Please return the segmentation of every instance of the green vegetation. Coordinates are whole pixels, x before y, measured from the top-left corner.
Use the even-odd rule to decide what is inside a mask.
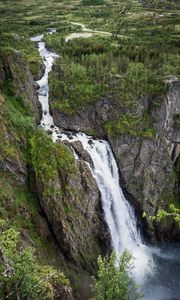
[[[122,300],[141,299],[142,297],[138,291],[138,287],[135,283],[132,276],[131,272],[133,268],[133,259],[131,255],[126,249],[122,254],[118,260],[114,252],[109,256],[108,255],[103,258],[100,255],[98,258],[98,277],[94,279],[94,294],[96,300],[111,300],[120,299]]]
[[[89,5],[93,6],[96,5],[100,5],[105,4],[105,1],[103,0],[82,0],[81,4],[85,6],[89,6]]]
[[[19,136],[23,137],[23,135],[27,134],[31,135],[35,128],[33,110],[32,112],[32,107],[29,105],[26,106],[24,102],[22,97],[11,96],[7,96],[6,99],[6,106],[4,110],[7,116],[7,121],[9,122],[9,126],[12,130],[16,131]]]
[[[180,126],[180,113],[176,113],[175,115],[174,113],[174,126],[176,127]]]
[[[159,211],[157,215],[156,220],[159,222],[164,219],[170,217],[172,218],[172,216],[180,228],[180,209],[175,207],[174,204],[171,204],[169,207],[168,211],[162,210]]]
[[[29,39],[29,37],[26,32],[24,32],[25,36],[17,32],[6,32],[7,30],[4,32],[0,32],[1,45],[0,48],[0,59],[2,59],[2,61],[7,59],[6,56],[12,57],[16,55],[21,55],[25,61],[26,60],[29,63],[32,74],[36,76],[39,74],[40,70],[40,64],[41,60],[36,47],[35,46]],[[19,70],[18,74],[21,76],[23,74],[22,70]],[[17,63],[16,68],[18,68],[19,67]]]
[[[44,24],[47,22],[25,20],[28,14],[34,14],[32,2],[25,1],[17,4],[5,1],[0,3],[0,37],[1,41],[0,50],[0,122],[1,129],[0,138],[0,219],[6,219],[6,228],[1,231],[0,246],[1,250],[0,287],[0,299],[52,299],[55,295],[55,291],[65,285],[69,285],[69,283],[61,272],[54,269],[53,265],[56,265],[59,271],[61,269],[59,260],[53,238],[44,218],[42,214],[42,210],[35,190],[36,186],[32,158],[32,152],[35,160],[35,145],[31,143],[36,136],[40,136],[36,123],[38,119],[38,114],[35,95],[34,97],[35,89],[31,74],[36,78],[41,77],[41,60],[36,45],[29,40],[29,37],[36,33],[48,30],[49,24]],[[65,176],[74,170],[74,159],[65,145],[57,145],[55,150],[45,137],[40,140],[46,145],[46,141],[56,157],[56,167],[63,171]],[[10,268],[8,275],[6,260]],[[43,168],[39,163],[38,166],[43,173]],[[49,162],[50,155],[47,159],[46,163]],[[45,174],[46,177],[49,170],[45,168],[47,171]],[[34,4],[36,7],[36,0]]]
[[[172,5],[160,10],[154,2],[148,8],[145,2],[141,3],[134,1],[109,1],[105,4],[99,5],[97,8],[90,5],[85,8],[81,7],[81,13],[76,6],[73,12],[70,20],[87,24],[87,27],[91,29],[109,31],[112,35],[95,34],[92,38],[71,40],[66,43],[62,38],[65,36],[59,31],[53,36],[46,37],[46,41],[49,47],[57,50],[60,54],[60,59],[56,61],[56,67],[50,77],[51,104],[52,108],[65,112],[67,114],[72,115],[88,105],[103,98],[112,100],[118,111],[124,111],[124,115],[123,122],[127,125],[121,124],[122,117],[119,113],[119,119],[113,120],[109,119],[104,127],[111,136],[117,134],[129,134],[146,138],[153,137],[155,133],[151,120],[151,114],[153,109],[161,105],[162,98],[167,91],[167,87],[165,83],[166,78],[170,75],[178,76],[179,72],[179,46],[178,42],[179,32],[178,19],[179,21],[179,13],[175,14],[175,9],[179,7],[176,2]],[[139,100],[143,98],[149,98],[149,106],[146,112],[138,116]],[[80,31],[80,26],[76,26],[76,31]],[[141,122],[142,128],[138,129]],[[75,31],[73,27],[71,31]]]
[[[180,8],[180,6],[178,2],[179,1],[175,1],[163,0],[165,1],[157,0],[144,0],[142,1],[145,6],[148,7],[156,8],[161,9],[171,9],[173,10],[177,8]]]
[[[166,220],[170,218],[172,219],[172,217],[180,228],[180,209],[176,207],[175,206],[174,204],[170,204],[167,210],[159,210],[156,216],[149,216],[149,219],[153,221],[155,220],[156,221],[159,223],[164,220]],[[147,217],[147,215],[144,211],[143,216],[143,217]]]
[[[52,181],[58,176],[57,172],[58,170],[65,176],[75,174],[75,160],[73,155],[66,145],[62,144],[58,144],[53,143],[51,138],[42,130],[37,130],[30,140],[31,148],[31,157],[33,166],[36,173],[38,177],[43,183],[47,183],[50,179]]]
[[[88,74],[86,68],[79,64],[73,64],[68,65],[62,74],[61,73],[62,79],[61,80],[56,77],[56,75],[51,74],[50,79],[51,89],[52,91],[51,96],[54,99],[61,99],[61,102],[57,101],[53,103],[53,108],[62,110],[70,114],[75,113],[76,109],[89,103],[95,98],[98,91],[98,86],[94,85],[94,83]]]
[[[28,41],[29,36],[36,33],[47,32],[49,27],[56,27],[58,32],[45,38],[48,46],[63,55],[57,63],[61,72],[52,72],[50,81],[52,106],[69,114],[73,114],[83,107],[103,97],[111,98],[118,107],[127,107],[133,115],[140,96],[153,95],[153,105],[159,105],[162,96],[166,89],[164,81],[169,74],[178,76],[179,72],[179,10],[178,1],[123,1],[84,0],[80,1],[50,1],[46,3],[38,0],[38,4],[34,1],[30,3],[24,0],[17,8],[13,8],[10,1],[2,2],[1,34],[2,46],[8,48],[13,48],[22,51],[30,63],[31,69],[34,74],[38,74],[38,63],[39,57],[37,51],[33,44]],[[81,31],[80,27],[70,24],[69,21],[81,22],[93,29],[112,32],[112,36],[97,35],[90,39],[81,39],[64,42],[65,34],[76,31]],[[9,16],[11,17],[13,23],[9,26]],[[78,76],[82,71],[82,77]],[[68,86],[64,84],[69,81]],[[46,13],[48,8],[48,17]]]
[[[154,136],[155,134],[155,130],[153,127],[149,127],[151,126],[151,122],[150,118],[148,114],[144,114],[142,118],[137,117],[131,114],[120,114],[118,120],[111,121],[106,123],[105,124],[104,126],[107,131],[108,135],[114,137],[118,135],[129,135],[135,137],[140,136],[146,138],[150,138]]]
[[[35,78],[39,78],[41,74],[41,61],[36,45],[29,40],[29,36],[48,32],[49,28],[57,28],[57,34],[44,36],[48,47],[58,52],[60,56],[50,76],[50,85],[51,107],[70,115],[75,114],[88,105],[102,99],[109,99],[117,111],[116,118],[109,114],[107,122],[103,124],[105,133],[112,137],[116,135],[129,135],[134,137],[151,138],[156,134],[152,124],[152,110],[160,105],[167,88],[165,81],[171,74],[179,79],[180,67],[180,50],[179,2],[174,0],[145,0],[141,1],[129,0],[106,1],[100,0],[66,0],[62,1],[46,0],[28,0],[16,1],[5,0],[0,2],[0,129],[0,217],[7,220],[7,224],[1,221],[0,226],[5,226],[1,233],[0,242],[2,261],[0,273],[0,298],[5,297],[10,294],[13,298],[27,298],[27,292],[30,299],[52,298],[53,285],[57,283],[68,285],[68,280],[51,266],[57,262],[54,244],[43,219],[41,208],[35,194],[35,178],[42,182],[44,200],[50,200],[54,192],[62,206],[60,212],[66,216],[65,226],[71,227],[69,232],[74,232],[72,220],[82,226],[84,215],[79,218],[76,201],[72,203],[66,199],[72,195],[79,200],[79,190],[73,191],[66,183],[67,176],[77,174],[74,158],[67,146],[63,144],[53,144],[47,134],[37,128],[28,85],[30,70]],[[97,299],[104,299],[104,292],[113,300],[120,292],[127,296],[127,290],[131,287],[136,296],[137,290],[132,279],[127,273],[130,269],[130,254],[124,253],[118,267],[114,267],[115,257],[114,253],[110,258],[99,258],[99,271],[94,290]],[[73,32],[81,32],[82,28],[69,22],[81,22],[93,30],[107,31],[113,34],[97,33],[88,39],[77,39],[65,43],[65,36]],[[179,207],[171,204],[167,209],[161,209],[155,218],[158,222],[167,218],[174,218],[179,225]],[[58,176],[63,180],[63,189],[53,190],[51,184]],[[139,113],[139,105],[142,98],[150,104]],[[7,270],[6,259],[10,262],[10,276],[4,277],[3,273]],[[91,249],[86,249],[87,264],[91,264]],[[177,112],[174,116],[174,126],[179,127],[179,115]],[[99,134],[89,128],[89,134]],[[80,261],[85,253],[78,253]],[[97,246],[93,239],[94,253]],[[28,247],[32,242],[35,249]],[[104,291],[104,286],[107,282],[107,289]],[[112,274],[107,276],[106,270]],[[48,268],[43,262],[49,263]],[[25,268],[28,261],[29,269]],[[119,286],[119,280],[124,284]],[[177,191],[179,186],[177,179]],[[174,202],[170,198],[169,203]]]
[[[136,56],[131,60],[128,54],[129,50],[122,48],[113,46],[112,41],[106,38],[100,38],[94,37],[87,40],[73,40],[65,44],[63,41],[60,52],[64,55],[56,63],[56,71],[51,74],[50,79],[50,86],[52,103],[52,107],[65,112],[68,114],[73,114],[83,107],[90,103],[98,100],[104,97],[112,99],[118,107],[136,108],[140,97],[151,95],[159,99],[162,96],[166,89],[155,69],[149,69],[146,65],[141,62],[136,62]],[[54,45],[54,38],[48,37],[47,41],[49,46]],[[50,42],[52,38],[53,43]]]
[[[34,300],[47,299],[52,299],[54,294],[54,289],[65,285],[68,286],[69,282],[62,273],[51,267],[43,265],[39,265],[35,256],[35,251],[32,247],[20,245],[20,233],[12,228],[2,229],[2,228],[6,227],[6,222],[1,219],[0,222],[1,231],[0,242],[0,254],[1,258],[0,275],[0,295],[1,299],[30,299]]]

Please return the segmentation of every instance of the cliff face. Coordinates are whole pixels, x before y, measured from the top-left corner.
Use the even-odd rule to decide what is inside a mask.
[[[101,212],[99,192],[98,188],[89,168],[85,162],[80,160],[74,162],[75,174],[71,174],[62,168],[57,166],[54,177],[43,181],[38,176],[38,169],[36,172],[36,178],[37,190],[41,205],[52,228],[58,242],[60,249],[68,260],[77,266],[86,270],[92,274],[96,268],[97,258],[103,249],[107,250],[106,242],[108,242],[109,237],[107,231]]]
[[[72,160],[73,155],[69,144],[64,148],[64,143],[54,144],[44,133],[44,140],[41,140],[34,151],[34,136],[41,137],[41,133],[37,128],[41,114],[36,92],[37,86],[33,79],[28,63],[19,51],[12,51],[5,53],[1,53],[0,76],[0,85],[2,92],[0,99],[0,122],[1,126],[0,165],[1,185],[0,197],[1,205],[0,216],[7,219],[9,223],[19,227],[23,242],[34,246],[45,261],[58,267],[62,264],[80,293],[83,300],[91,296],[89,286],[90,274],[94,273],[96,269],[97,256],[107,252],[109,248],[110,236],[102,215],[99,190],[86,162],[90,162],[88,155],[77,141],[73,146],[81,159],[77,161]],[[178,164],[180,148],[180,131],[178,119],[178,114],[180,110],[180,82],[172,82],[169,86],[167,94],[160,103],[156,103],[151,96],[145,96],[139,99],[134,112],[119,105],[112,99],[102,99],[87,106],[73,115],[69,116],[56,109],[51,108],[56,125],[65,130],[93,132],[99,137],[108,139],[111,145],[119,166],[121,185],[127,193],[141,215],[144,210],[149,215],[154,215],[159,208],[167,208],[169,204],[178,201],[177,196],[179,189],[178,179],[174,172],[174,166],[178,174]],[[112,120],[121,120],[122,114],[134,113],[143,122],[143,117],[147,112],[156,134],[148,136],[117,133],[112,135],[106,124]],[[152,240],[179,239],[179,232],[173,220],[156,225],[148,219],[148,232]],[[60,286],[55,291],[57,299],[73,299],[71,288]],[[39,248],[35,243],[40,240]],[[68,166],[73,166],[73,173]],[[78,270],[78,279],[75,278]],[[70,162],[66,158],[70,156]]]
[[[0,58],[1,62],[0,67],[0,87],[3,86],[3,82],[7,84],[15,96],[21,96],[24,102],[24,106],[29,107],[29,109],[32,113],[38,124],[40,120],[40,106],[37,95],[36,90],[38,87],[36,83],[33,78],[30,68],[26,60],[23,56],[21,52],[16,50],[9,50],[4,52],[0,53]]]
[[[76,114],[70,116],[58,110],[53,108],[53,98],[51,102],[51,108],[56,125],[66,130],[90,132],[95,132],[96,136],[108,139],[111,145],[117,161],[121,174],[121,186],[130,194],[134,201],[140,208],[142,213],[144,211],[149,215],[153,215],[157,213],[158,209],[166,208],[172,203],[179,201],[175,187],[177,184],[177,176],[174,171],[174,165],[179,156],[180,150],[180,130],[179,123],[175,121],[180,110],[180,81],[168,83],[168,90],[166,95],[160,102],[150,96],[145,96],[140,98],[136,106],[136,110],[130,112],[140,119],[148,112],[148,118],[150,117],[155,134],[146,136],[138,133],[138,127],[136,136],[129,134],[111,134],[104,125],[110,120],[114,120],[118,119],[121,125],[121,117],[122,113],[128,115],[129,111],[122,107],[118,106],[116,102],[111,99],[104,99],[87,106],[81,110],[78,110]],[[175,239],[180,239],[179,231],[175,224],[172,220],[165,224],[153,224],[147,217],[148,225],[148,232],[152,240],[158,239],[162,240]],[[141,124],[143,127],[143,118]]]
[[[51,229],[48,224],[44,213],[35,192],[33,172],[29,158],[29,139],[33,132],[37,130],[36,125],[40,118],[39,109],[36,92],[36,85],[31,74],[27,61],[23,58],[21,54],[16,52],[11,51],[11,54],[5,52],[1,54],[0,73],[0,124],[1,128],[0,137],[1,142],[0,145],[0,219],[5,221],[7,227],[14,228],[20,232],[20,239],[23,246],[31,246],[35,248],[39,261],[60,268],[61,257],[58,251]],[[54,299],[73,300],[72,289],[68,286],[58,283],[53,287]]]
[[[65,270],[83,299],[91,296],[89,284],[91,274],[95,272],[97,265],[97,258],[99,254],[106,253],[109,246],[110,239],[106,225],[103,219],[101,208],[99,190],[87,164],[82,160],[72,163],[74,170],[73,174],[65,168],[65,164],[62,160],[61,155],[66,159],[66,155],[74,157],[67,145],[65,151],[61,142],[62,152],[57,155],[53,172],[50,177],[41,178],[39,170],[32,160],[32,146],[31,141],[33,136],[38,135],[37,125],[40,120],[41,111],[37,96],[37,85],[32,76],[29,65],[20,52],[12,51],[1,53],[0,76],[0,86],[2,90],[0,97],[0,122],[1,126],[0,169],[1,178],[0,182],[1,190],[0,194],[1,218],[6,218],[10,225],[15,224],[21,233],[23,242],[36,248],[38,255],[43,257],[45,262],[58,268]],[[47,168],[55,163],[53,158],[41,156],[46,146],[47,136],[44,132],[44,142],[39,145],[36,153],[37,161],[42,157],[41,167]],[[71,287],[55,286],[55,299],[73,300]],[[55,147],[54,143],[49,139],[50,147]],[[56,161],[61,163],[56,165]]]
[[[137,200],[144,211],[149,215],[154,215],[159,208],[167,208],[170,203],[178,201],[178,194],[175,196],[175,186],[177,179],[174,170],[174,164],[180,153],[180,130],[179,126],[176,126],[174,120],[175,116],[180,110],[180,82],[174,82],[169,88],[167,95],[163,100],[160,106],[152,110],[152,120],[156,133],[154,138],[145,139],[140,138],[118,137],[114,140],[111,140],[112,146],[117,157],[120,169],[125,180],[127,189]],[[171,221],[169,224],[165,226],[163,235],[163,224],[160,224],[155,230],[159,239],[180,239],[179,231],[175,224]],[[154,237],[154,229],[151,230]]]
[[[35,191],[38,196],[42,208],[52,232],[55,238],[60,252],[64,259],[63,263],[75,287],[78,291],[83,299],[87,299],[91,296],[89,287],[90,275],[94,273],[97,267],[97,256],[107,252],[110,238],[101,212],[99,191],[95,181],[86,162],[82,160],[75,160],[74,156],[69,145],[62,143],[53,143],[51,139],[47,136],[43,130],[38,130],[36,134],[31,139],[31,157],[35,174],[36,187]]]

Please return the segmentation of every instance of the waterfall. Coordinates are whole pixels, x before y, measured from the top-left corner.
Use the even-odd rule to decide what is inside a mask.
[[[53,140],[66,140],[70,142],[80,141],[82,143],[83,147],[89,154],[93,163],[93,167],[89,164],[92,174],[96,181],[100,191],[103,210],[105,219],[107,223],[110,232],[112,247],[118,255],[126,248],[131,251],[136,259],[134,263],[138,265],[138,273],[141,274],[145,267],[148,257],[144,255],[145,251],[145,246],[144,246],[136,224],[136,220],[133,209],[125,198],[119,183],[119,174],[117,165],[109,143],[106,141],[95,139],[82,133],[77,133],[69,136],[69,134],[61,133],[60,129],[54,125],[54,122],[49,110],[49,99],[48,76],[49,72],[51,71],[54,60],[58,57],[58,55],[46,49],[44,41],[42,42],[43,35],[31,38],[32,41],[38,41],[38,45],[39,53],[43,60],[45,67],[45,72],[41,79],[37,82],[39,86],[39,100],[42,106],[42,112],[41,126],[47,131],[51,132]],[[143,257],[139,254],[143,251]]]
[[[66,140],[70,142],[80,141],[82,143],[83,147],[89,154],[93,163],[92,167],[89,163],[92,174],[96,181],[101,194],[102,207],[104,212],[104,216],[110,232],[112,247],[115,251],[117,255],[121,254],[123,250],[128,249],[133,255],[135,259],[135,277],[139,280],[143,279],[144,271],[147,266],[149,258],[146,247],[143,243],[139,232],[137,228],[136,219],[133,209],[125,198],[119,183],[119,174],[117,165],[109,143],[106,141],[95,139],[82,133],[72,134],[70,137],[69,134],[61,133],[60,129],[55,124],[49,110],[49,99],[48,76],[49,72],[51,71],[54,60],[58,57],[58,55],[46,49],[45,44],[42,40],[43,36],[42,35],[30,39],[33,41],[38,41],[38,45],[39,53],[43,60],[45,67],[45,72],[41,79],[37,82],[39,86],[39,100],[42,106],[42,114],[41,125],[45,130],[50,132],[54,141],[59,140]]]
[[[57,54],[47,50],[44,42],[42,42],[43,35],[32,37],[32,41],[38,42],[38,47],[39,53],[43,60],[45,67],[45,72],[41,79],[37,82],[39,86],[39,100],[42,106],[42,117],[40,125],[52,136],[53,141],[60,140],[66,140],[70,142],[80,141],[85,149],[89,154],[93,164],[88,164],[100,190],[102,205],[105,219],[107,223],[110,233],[112,246],[118,256],[124,249],[128,249],[132,254],[135,260],[134,276],[138,283],[144,283],[142,291],[146,293],[146,300],[170,300],[170,296],[178,295],[178,285],[180,288],[180,282],[174,280],[172,275],[169,279],[167,272],[165,274],[161,263],[162,259],[166,260],[165,266],[173,261],[171,257],[161,252],[160,248],[154,248],[146,246],[143,242],[140,233],[137,228],[136,219],[133,209],[127,201],[119,184],[119,174],[117,165],[109,143],[107,141],[95,139],[82,133],[62,133],[60,129],[55,124],[49,110],[49,98],[48,75],[52,68],[53,62],[58,56]],[[176,261],[174,266],[180,274]],[[48,33],[51,34],[56,31],[54,29]],[[164,275],[164,281],[159,279],[163,279],[162,271]],[[79,157],[75,154],[76,160]],[[169,287],[167,285],[168,281]]]
[[[61,140],[68,140],[69,142],[78,141],[82,143],[83,147],[89,154],[94,165],[89,164],[92,174],[96,181],[101,194],[102,207],[104,212],[104,216],[110,232],[112,247],[115,251],[117,255],[121,254],[123,250],[128,249],[132,254],[135,259],[134,275],[137,280],[142,282],[144,275],[144,271],[147,270],[148,263],[152,262],[151,258],[148,252],[148,248],[143,244],[140,233],[137,228],[136,219],[134,212],[132,208],[126,199],[119,184],[119,174],[117,165],[109,143],[103,140],[93,139],[83,133],[78,133],[71,136],[64,134],[61,135]]]

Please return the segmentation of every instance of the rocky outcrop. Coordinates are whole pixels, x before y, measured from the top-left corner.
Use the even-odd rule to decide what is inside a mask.
[[[108,99],[103,99],[99,101],[89,105],[84,108],[80,111],[76,111],[78,112],[72,116],[73,115],[68,115],[61,111],[57,109],[53,109],[53,101],[50,102],[50,106],[52,114],[56,124],[61,128],[65,130],[75,131],[78,132],[83,131],[87,131],[92,129],[96,131],[98,136],[100,137],[104,137],[106,136],[106,132],[104,131],[103,124],[108,120],[114,118],[118,118],[119,114],[119,113],[115,106],[113,101]]]
[[[72,263],[86,270],[92,274],[96,268],[97,256],[105,250],[109,241],[109,237],[106,226],[103,220],[101,211],[99,191],[95,181],[87,164],[83,160],[79,160],[75,162],[76,164],[76,175],[63,174],[61,170],[57,170],[57,176],[55,176],[54,181],[50,180],[44,183],[36,176],[37,189],[42,207],[50,224],[58,242],[60,248],[66,258]],[[49,194],[48,191],[52,191]]]
[[[111,144],[114,153],[121,173],[121,184],[124,189],[130,193],[135,202],[139,205],[141,212],[145,211],[149,215],[155,215],[160,208],[166,209],[170,203],[178,201],[177,196],[174,192],[175,183],[177,179],[174,173],[174,163],[178,158],[180,151],[180,129],[178,121],[175,124],[175,117],[180,113],[180,81],[170,82],[167,94],[160,103],[155,99],[150,96],[142,97],[138,102],[136,106],[136,111],[132,112],[138,117],[141,117],[144,113],[148,111],[152,121],[153,126],[156,131],[156,135],[148,137],[125,135],[116,134],[113,138],[106,130],[104,126],[105,122],[111,120],[118,119],[121,113],[128,113],[128,110],[118,106],[116,102],[110,99],[103,99],[87,106],[81,110],[78,110],[76,114],[70,116],[56,109],[51,108],[56,125],[67,130],[88,132],[90,130],[94,130],[99,138],[107,138]],[[161,227],[158,234],[158,227],[152,225],[151,221],[147,220],[149,224],[148,229],[149,234],[153,240],[165,236],[162,232],[169,230],[170,234],[165,235],[173,239],[180,239],[180,234],[177,234],[177,230],[174,230],[174,223],[170,222],[169,226]]]
[[[13,94],[18,97],[21,97],[24,102],[24,106],[29,107],[29,109],[36,120],[38,125],[40,121],[40,117],[41,107],[39,103],[36,91],[38,87],[37,83],[34,81],[29,65],[25,59],[20,51],[14,50],[13,49],[8,51],[0,52],[0,59],[2,62],[0,65],[0,88],[4,86],[7,83]]]
[[[53,299],[56,300],[74,300],[72,292],[72,289],[70,287],[66,286],[61,286],[55,285],[54,287],[53,285],[54,291]]]
[[[89,154],[86,150],[84,150],[82,145],[80,141],[75,142],[71,143],[72,146],[79,158],[83,159],[82,160],[91,164],[93,164],[92,160]]]
[[[6,220],[8,226],[16,227],[20,233],[22,246],[33,246],[36,250],[37,257],[41,257],[49,265],[56,265],[58,269],[61,269],[61,259],[63,260],[58,252],[52,231],[42,210],[38,201],[34,187],[33,170],[29,167],[30,162],[27,158],[27,154],[29,150],[27,146],[30,133],[28,126],[27,131],[21,127],[26,126],[26,119],[32,126],[39,122],[40,118],[40,109],[36,91],[37,85],[33,79],[29,66],[27,62],[20,52],[13,50],[0,52],[0,88],[2,92],[0,91],[0,185],[0,218]],[[53,288],[53,298],[58,300],[74,300],[71,287],[58,283],[54,283]]]

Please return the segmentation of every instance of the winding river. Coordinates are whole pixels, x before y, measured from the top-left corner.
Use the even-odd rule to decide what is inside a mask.
[[[108,225],[111,236],[111,240],[112,246],[118,255],[126,248],[131,251],[135,259],[134,276],[137,282],[141,284],[141,289],[144,295],[144,300],[180,300],[180,247],[172,246],[151,247],[144,244],[142,237],[137,227],[135,214],[132,208],[126,199],[119,184],[119,177],[118,168],[110,146],[107,141],[95,139],[82,133],[77,133],[67,134],[62,132],[61,129],[55,126],[53,118],[50,113],[49,108],[49,96],[48,75],[52,68],[54,60],[58,57],[56,53],[47,50],[43,41],[43,35],[31,37],[31,41],[37,42],[40,56],[42,57],[45,67],[45,72],[41,79],[37,82],[39,86],[38,94],[39,100],[42,106],[42,114],[41,125],[46,131],[50,132],[54,143],[58,140],[66,140],[70,142],[79,141],[82,143],[83,147],[90,155],[94,166],[89,165],[92,173],[96,181],[100,191],[103,210],[105,219]],[[74,37],[74,35],[70,35],[66,37],[66,41]],[[78,37],[84,37],[84,33],[78,33]],[[83,31],[88,31],[85,26]],[[49,32],[51,35],[55,30]],[[78,159],[77,155],[74,156]]]

